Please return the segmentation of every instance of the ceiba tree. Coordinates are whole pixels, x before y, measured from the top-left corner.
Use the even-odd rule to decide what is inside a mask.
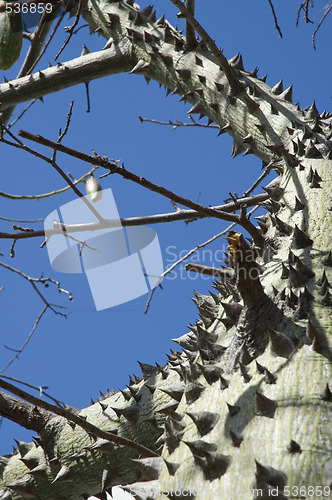
[[[220,134],[230,134],[233,139],[233,154],[252,154],[261,159],[266,169],[274,169],[279,176],[266,190],[266,213],[258,219],[258,228],[249,221],[244,205],[235,220],[249,232],[252,239],[249,245],[239,230],[229,232],[227,266],[218,272],[216,284],[219,293],[208,296],[196,294],[196,302],[201,319],[184,335],[176,340],[184,351],[170,355],[166,366],[141,364],[142,378],[132,379],[129,387],[118,393],[110,393],[91,406],[78,412],[68,407],[56,407],[21,392],[12,397],[2,392],[0,399],[0,414],[38,433],[34,443],[18,442],[18,450],[13,455],[0,458],[0,500],[28,498],[79,500],[93,494],[103,498],[113,485],[122,485],[140,499],[159,498],[242,498],[249,490],[256,498],[316,498],[329,495],[332,477],[331,442],[331,349],[332,211],[330,194],[332,187],[332,115],[325,112],[321,116],[314,105],[304,110],[292,102],[292,87],[283,90],[281,83],[271,88],[253,72],[245,71],[240,55],[228,61],[194,18],[193,2],[173,1],[187,21],[186,35],[181,34],[163,18],[157,20],[152,6],[141,10],[132,0],[121,1],[82,0],[79,10],[91,29],[107,39],[106,49],[96,53],[85,52],[81,57],[0,85],[1,112],[4,123],[16,104],[83,82],[118,72],[132,72],[156,81],[192,105],[190,113],[206,116],[219,127]],[[1,380],[3,389],[11,387]]]

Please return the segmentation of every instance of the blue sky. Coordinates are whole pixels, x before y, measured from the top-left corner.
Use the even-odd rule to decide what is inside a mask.
[[[173,339],[187,332],[186,325],[198,319],[197,309],[190,298],[194,289],[204,294],[213,289],[211,278],[186,273],[183,265],[162,282],[163,289],[156,290],[148,314],[144,315],[147,294],[126,304],[96,312],[85,275],[59,274],[51,269],[46,250],[38,248],[42,240],[33,239],[16,243],[14,260],[9,257],[10,241],[0,241],[0,251],[5,254],[2,261],[36,277],[42,274],[61,281],[61,285],[72,292],[75,301],[70,302],[51,288],[43,290],[51,302],[67,306],[69,313],[67,320],[48,311],[42,319],[32,339],[17,361],[5,373],[38,386],[47,385],[49,394],[79,409],[98,398],[99,390],[124,388],[133,373],[141,375],[137,361],[164,364],[170,347],[176,349]],[[89,154],[92,147],[100,154],[123,161],[127,168],[188,198],[206,205],[222,204],[232,191],[239,195],[248,188],[261,172],[261,161],[251,156],[231,158],[231,139],[225,135],[217,137],[216,130],[173,128],[138,122],[138,115],[159,120],[177,119],[187,121],[188,104],[180,103],[177,96],[168,96],[154,81],[147,86],[143,77],[125,74],[113,76],[90,83],[91,113],[86,113],[85,87],[80,85],[45,98],[42,104],[39,100],[13,129],[15,133],[21,128],[56,140],[59,128],[64,126],[70,103],[74,99],[73,119],[64,143]],[[320,112],[331,109],[330,18],[322,27],[316,39],[317,51],[313,50],[311,39],[313,26],[301,20],[299,28],[295,27],[298,2],[274,2],[284,37],[280,39],[274,25],[268,2],[228,2],[196,0],[196,17],[229,58],[241,51],[247,71],[259,66],[259,77],[268,74],[267,83],[273,86],[283,77],[285,88],[293,84],[293,100],[303,107],[310,106],[314,98]],[[20,348],[44,304],[24,279],[0,268],[2,326],[0,357],[0,371],[13,354],[2,345]],[[64,187],[63,181],[50,166],[1,144],[0,161],[2,191],[17,194],[39,194]],[[215,219],[197,221],[186,226],[183,222],[155,225],[166,268],[172,260],[226,228],[226,222]],[[110,176],[101,182],[104,188],[111,187],[121,218],[173,211],[169,200],[115,176]],[[44,218],[59,206],[75,199],[75,194],[68,192],[40,201],[13,201],[0,197],[0,216],[23,219]],[[90,37],[88,28],[82,28],[61,55],[62,62],[78,56],[84,42],[91,51],[101,49],[106,41],[95,35]],[[4,420],[0,429],[0,455],[12,452],[13,438],[30,441],[31,433]],[[220,266],[220,250],[226,250],[225,240],[219,240],[191,260],[213,266]],[[78,178],[90,169],[89,165],[59,154],[59,163],[63,170]],[[183,21],[175,19],[177,10],[168,0],[158,2],[157,15],[165,14],[171,23],[180,27]],[[46,68],[62,44],[66,34],[61,29],[47,54],[38,65],[38,69]],[[311,16],[316,22],[323,15],[325,2],[318,2]],[[15,77],[21,64],[17,64],[3,75],[10,79]],[[2,231],[11,231],[10,222],[0,221]],[[27,47],[25,40],[20,63]],[[14,114],[15,118],[23,107],[18,107]],[[141,8],[149,4],[141,1]],[[72,24],[67,18],[65,25]]]

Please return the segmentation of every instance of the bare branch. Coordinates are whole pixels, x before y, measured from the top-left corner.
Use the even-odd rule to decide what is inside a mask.
[[[43,395],[45,396],[51,400],[54,401],[55,404],[59,406],[63,406],[65,404],[64,403],[58,400],[46,392],[47,391],[44,390],[49,388],[46,386],[38,386],[34,385],[22,380],[6,375],[4,375],[1,371],[1,375],[0,375],[2,379],[10,380],[14,382],[18,383],[33,389],[39,392],[40,396],[40,399]]]
[[[168,268],[162,274],[159,279],[159,284],[162,280],[162,279],[181,263],[186,260],[199,249],[204,247],[211,243],[220,237],[224,235],[231,229],[236,225],[233,223],[224,230],[202,243],[197,245],[189,251],[182,257],[175,262]],[[148,300],[145,307],[144,313],[145,315],[148,311],[153,295],[157,287],[151,290]]]
[[[40,53],[33,63],[29,70],[29,74],[31,73],[43,56],[52,40],[58,29],[67,11],[65,8],[64,10],[59,18],[50,35],[48,39]]]
[[[298,26],[300,13],[302,9],[303,9],[305,13],[304,18],[306,23],[310,23],[313,24],[313,21],[310,20],[308,16],[309,2],[310,4],[311,0],[305,0],[300,6],[298,10],[297,15],[296,26]]]
[[[179,127],[196,127],[212,129],[219,129],[221,128],[217,125],[209,124],[202,124],[197,122],[193,119],[191,115],[190,116],[192,123],[184,123],[180,121],[176,120],[175,122],[170,120],[167,122],[157,120],[153,119],[149,119],[138,116],[140,123],[148,122],[150,123],[167,126],[172,126],[174,130],[175,129]]]
[[[22,111],[13,121],[13,122],[8,125],[8,129],[9,129],[15,125],[23,116],[37,100],[37,98],[36,98],[32,100]]]
[[[5,143],[12,145],[16,147],[32,154],[33,155],[42,159],[52,166],[60,175],[72,189],[78,197],[80,197],[97,219],[97,220],[102,221],[103,219],[98,212],[90,202],[76,186],[69,177],[64,172],[55,161],[55,153],[61,145],[59,142],[55,143],[52,141],[53,157],[51,159],[40,154],[32,150],[25,145],[15,136],[11,133],[5,125],[2,125],[3,129],[5,129],[10,136],[17,142],[17,144],[11,143],[3,138],[1,140]],[[70,112],[66,120],[70,120]]]
[[[2,369],[0,373],[2,373],[7,370],[12,363],[17,359],[24,349],[30,340],[34,333],[42,317],[48,308],[50,306],[46,305],[44,307],[37,317],[33,326],[25,341],[22,345],[17,351],[15,355],[10,359],[6,366]]]
[[[74,22],[69,28],[65,28],[66,30],[69,34],[67,38],[59,51],[56,55],[55,58],[55,62],[68,44],[72,36],[73,36],[74,30],[78,23],[80,18],[82,4],[82,0],[79,0],[78,4],[77,13],[76,13]]]
[[[227,233],[232,230],[236,223],[233,223],[224,230],[203,243],[198,245],[190,250],[187,254],[175,262],[161,275],[159,279],[159,283],[161,283],[162,279],[181,263],[189,258],[193,254],[201,248],[206,246]],[[273,161],[271,164],[267,165],[264,172],[261,175],[253,184],[251,187],[246,190],[245,195],[247,195],[251,193],[266,176],[270,172],[273,167]],[[144,313],[147,313],[154,293],[157,287],[151,290],[145,309]],[[252,209],[248,215],[250,215],[258,209],[258,205]]]
[[[109,170],[111,174],[115,173],[120,175],[124,178],[132,181],[154,192],[156,192],[178,203],[194,210],[209,217],[213,217],[224,220],[237,223],[247,230],[254,240],[257,246],[261,247],[264,246],[264,237],[258,231],[248,218],[244,219],[237,215],[228,213],[201,205],[181,196],[138,175],[133,173],[121,166],[121,167],[104,157],[96,156],[92,157],[81,152],[54,142],[39,135],[32,134],[26,131],[20,130],[18,134],[22,137],[51,148],[60,151],[77,158],[102,167]],[[63,176],[61,169],[54,163],[54,168]]]
[[[280,27],[279,27],[277,18],[275,10],[273,5],[272,0],[268,0],[272,13],[274,19],[275,27],[277,30],[279,34],[280,38],[284,37],[283,36]]]
[[[185,268],[187,271],[191,271],[219,278],[219,279],[223,279],[228,276],[229,276],[231,271],[218,268],[198,264],[190,262],[186,264]]]
[[[50,14],[44,11],[32,36],[32,41],[24,61],[17,77],[18,79],[31,73],[38,62],[44,53],[49,43],[47,42],[43,50],[43,44],[55,18],[58,11],[56,7]],[[6,124],[15,108],[16,103],[14,103],[3,112],[4,107],[2,107],[0,117],[0,122]],[[41,94],[34,96],[33,102],[39,98]],[[20,114],[23,116],[24,112]]]
[[[331,0],[329,5],[326,11],[322,17],[317,27],[313,33],[312,37],[312,41],[314,49],[316,50],[315,39],[317,33],[324,21],[327,16],[332,9],[332,2]]]
[[[71,101],[69,110],[67,116],[66,120],[66,124],[63,132],[62,133],[60,128],[59,136],[57,142],[57,143],[61,143],[62,139],[64,138],[68,131],[70,124],[71,120],[74,101]]]
[[[40,297],[47,307],[49,307],[55,314],[59,314],[62,316],[66,317],[67,314],[57,311],[53,308],[60,306],[55,306],[49,303],[41,293],[37,287],[35,283],[40,283],[47,287],[49,283],[55,284],[59,292],[67,294],[70,300],[72,300],[72,296],[70,292],[60,287],[60,282],[50,278],[39,277],[41,278],[34,278],[27,275],[24,272],[6,264],[4,262],[0,262],[0,266],[1,266],[19,275],[28,281],[33,287],[36,292]]]
[[[145,457],[158,456],[159,455],[146,447],[130,440],[107,431],[102,430],[66,408],[59,407],[35,397],[7,382],[0,378],[0,387],[23,399],[35,407],[41,408],[50,413],[48,415],[44,413],[44,418],[46,417],[50,418],[52,413],[62,417],[78,425],[86,431],[96,436],[134,450],[135,451]],[[13,419],[10,413],[4,416],[12,420]],[[31,429],[33,427],[26,427]],[[40,432],[40,428],[39,430],[36,432]]]
[[[120,219],[120,223],[124,227],[163,223],[179,221],[183,220],[188,221],[199,219],[207,217],[206,215],[199,213],[195,210],[187,210],[181,209],[175,212],[137,217],[133,217]],[[63,234],[64,228],[67,233],[72,233],[84,231],[96,231],[101,229],[119,227],[119,220],[108,219],[104,219],[102,223],[97,222],[95,223],[68,225],[59,224],[55,223],[53,230],[49,230],[48,233],[51,236],[57,234]],[[241,203],[245,203],[249,207],[267,200],[269,196],[266,192],[248,197],[240,198],[235,202],[228,203],[223,205],[209,207],[216,210],[221,210],[225,212],[232,212],[240,209]],[[0,239],[25,239],[37,237],[45,237],[45,232],[42,230],[33,230],[25,233],[10,233],[0,232]]]
[[[41,194],[37,195],[16,195],[0,191],[0,197],[16,200],[34,200],[41,199],[49,197],[66,192],[72,187],[67,186],[66,187],[46,193]],[[73,183],[75,185],[85,181],[89,177],[90,177],[95,170],[100,167],[93,167],[92,169],[77,180],[74,180]],[[28,222],[30,223],[43,221],[43,219],[39,219],[35,221],[12,219],[0,217],[0,219],[5,220],[20,222]]]

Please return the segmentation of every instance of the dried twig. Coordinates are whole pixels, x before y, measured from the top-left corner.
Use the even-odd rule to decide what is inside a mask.
[[[36,285],[36,283],[40,283],[47,287],[48,287],[49,283],[55,284],[59,292],[62,293],[67,294],[70,300],[72,300],[72,296],[70,292],[62,288],[61,287],[60,282],[50,278],[46,278],[42,277],[38,278],[34,278],[25,274],[24,272],[6,264],[4,262],[0,262],[0,266],[1,266],[19,275],[28,281],[32,286],[36,292],[40,297],[46,306],[50,308],[54,313],[66,317],[68,313],[63,313],[53,308],[55,307],[59,308],[61,306],[55,306],[47,301]]]
[[[66,192],[68,190],[72,188],[70,186],[66,186],[66,187],[46,193],[41,194],[37,195],[16,195],[0,191],[0,197],[16,200],[34,200],[41,199],[49,197]],[[93,167],[92,169],[77,180],[72,181],[75,186],[76,185],[84,181],[93,174],[98,167]],[[39,219],[35,221],[23,220],[18,220],[0,217],[0,219],[12,221],[23,222],[38,222],[43,221],[43,219]]]
[[[8,125],[8,129],[9,129],[17,123],[30,108],[37,100],[37,98],[34,98],[22,111],[13,121],[13,122]]]
[[[101,223],[103,219],[98,212],[90,202],[81,192],[71,180],[65,173],[57,164],[54,159],[51,159],[29,148],[20,140],[10,132],[6,126],[1,125],[14,140],[15,142],[13,143],[4,139],[2,136],[1,141],[3,142],[23,150],[43,160],[54,168],[72,189],[78,197],[82,198],[83,202],[87,205],[90,210]],[[60,150],[64,147],[60,143],[56,143],[52,141],[48,141],[52,144],[53,154],[53,158],[54,156],[56,151]]]
[[[163,278],[172,271],[176,267],[195,253],[201,248],[205,247],[231,230],[236,224],[234,223],[229,225],[226,229],[204,242],[196,246],[189,251],[182,257],[172,264],[159,278],[158,283],[155,288],[151,290],[148,300],[145,307],[144,313],[147,314],[154,292],[159,284],[160,284]],[[260,207],[257,206],[252,209],[248,215],[250,215]]]
[[[28,281],[32,286],[44,303],[44,307],[37,317],[31,330],[23,344],[17,351],[16,349],[16,354],[12,357],[5,367],[1,372],[1,373],[5,371],[18,357],[22,352],[30,340],[34,333],[42,317],[46,312],[48,308],[56,314],[66,317],[68,313],[64,313],[55,309],[62,307],[50,303],[44,296],[35,284],[40,283],[47,287],[49,286],[49,283],[55,284],[59,292],[67,294],[70,300],[72,300],[72,296],[70,292],[60,287],[60,282],[50,278],[39,277],[41,278],[34,278],[25,274],[24,272],[6,264],[0,261],[0,266],[15,273],[19,275]],[[12,258],[14,255],[13,244],[10,251]]]
[[[66,27],[65,29],[69,34],[63,45],[55,57],[55,62],[68,44],[70,40],[74,33],[74,30],[78,23],[80,18],[82,4],[82,0],[79,0],[78,4],[77,13],[76,13],[74,22],[70,27]]]
[[[65,404],[64,403],[58,400],[46,392],[47,391],[44,390],[49,388],[46,386],[37,386],[13,377],[5,375],[1,372],[1,375],[0,375],[2,379],[10,380],[17,383],[24,385],[35,390],[39,392],[40,395],[40,399],[43,395],[45,396],[59,406],[63,406]]]
[[[20,348],[17,350],[15,355],[11,358],[7,364],[1,371],[1,373],[2,373],[7,370],[12,363],[17,359],[24,349],[30,340],[34,333],[42,317],[47,310],[49,306],[46,304],[41,311],[36,319],[32,328],[26,339]]]
[[[197,245],[189,251],[182,257],[175,262],[160,275],[158,282],[159,285],[163,278],[172,271],[176,267],[181,263],[189,258],[193,254],[201,248],[206,246],[214,241],[224,235],[236,225],[233,223],[224,230],[202,243]],[[145,307],[144,313],[145,315],[148,311],[153,295],[157,287],[157,286],[151,290],[150,294]]]
[[[149,119],[138,116],[140,123],[148,122],[150,123],[167,126],[172,126],[174,130],[175,129],[179,127],[196,127],[212,129],[220,129],[220,127],[216,125],[210,124],[203,124],[196,122],[192,116],[191,114],[190,117],[191,121],[192,119],[192,123],[184,123],[178,120],[174,121],[170,120],[167,122],[157,120],[153,119]]]
[[[198,245],[190,250],[187,254],[175,262],[160,276],[158,284],[160,284],[163,278],[168,274],[176,267],[185,260],[186,260],[198,250],[203,247],[206,246],[227,233],[229,231],[236,225],[233,223],[224,230],[203,243]],[[267,165],[263,173],[259,177],[252,185],[252,186],[245,191],[245,196],[248,196],[258,185],[270,172],[273,167],[273,161],[268,165]],[[147,314],[155,289],[156,291],[157,286],[151,290],[145,309],[144,313]],[[257,205],[250,211],[249,216],[260,207]]]
[[[273,16],[275,25],[275,27],[277,30],[279,34],[280,38],[284,37],[283,36],[280,27],[279,27],[277,18],[275,10],[273,5],[272,0],[268,0]]]
[[[64,17],[67,12],[66,7],[60,16],[49,37],[43,48],[38,56],[33,63],[29,70],[28,74],[32,73],[33,70],[43,56],[52,40],[58,29]]]
[[[327,16],[332,9],[332,1],[330,1],[330,5],[328,6],[326,11],[322,17],[317,27],[313,33],[312,37],[312,41],[314,49],[316,50],[315,39],[317,33],[324,21]]]
[[[296,26],[298,27],[301,10],[304,10],[304,19],[306,23],[309,23],[314,24],[312,20],[310,19],[308,13],[309,9],[309,5],[310,3],[312,8],[313,6],[312,0],[305,0],[300,6],[297,13]],[[332,0],[330,0],[330,2],[326,5],[325,10],[326,8],[325,12],[319,22],[317,27],[314,31],[312,37],[312,41],[314,49],[316,49],[315,39],[316,35],[327,16],[332,9]]]
[[[298,26],[300,13],[302,9],[303,9],[305,13],[304,18],[306,23],[310,23],[313,24],[313,21],[310,20],[308,14],[309,6],[309,2],[310,4],[311,0],[305,0],[300,6],[298,10],[297,15],[296,26]]]
[[[62,133],[60,128],[58,139],[57,142],[57,143],[61,143],[62,139],[64,138],[68,131],[70,124],[71,120],[74,101],[71,101],[68,113],[66,119],[66,124],[63,132]]]

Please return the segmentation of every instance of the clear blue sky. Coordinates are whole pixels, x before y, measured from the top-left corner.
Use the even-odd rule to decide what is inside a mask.
[[[194,290],[205,293],[212,289],[212,279],[197,275],[188,275],[183,265],[162,283],[163,289],[155,292],[148,314],[143,314],[147,295],[113,308],[96,313],[85,276],[55,273],[50,266],[46,250],[38,248],[42,240],[33,239],[16,243],[14,260],[9,257],[10,242],[2,240],[0,246],[3,261],[35,277],[41,274],[60,280],[63,287],[72,292],[75,301],[71,302],[50,288],[43,290],[51,302],[67,306],[71,313],[64,319],[48,311],[41,321],[32,339],[18,360],[5,373],[38,386],[47,385],[49,394],[73,406],[82,409],[108,388],[117,390],[126,386],[129,374],[141,374],[137,361],[164,364],[170,348],[178,348],[171,340],[187,332],[186,325],[198,319],[197,309],[190,299]],[[261,161],[251,156],[231,158],[231,139],[225,135],[218,137],[216,131],[199,129],[179,129],[139,123],[137,115],[160,120],[179,119],[187,122],[188,105],[183,104],[175,95],[166,98],[165,91],[152,81],[148,87],[143,77],[124,74],[93,82],[90,86],[91,112],[86,114],[85,86],[80,85],[38,101],[14,129],[15,133],[21,128],[56,140],[59,128],[64,126],[70,102],[75,101],[71,126],[64,143],[88,153],[93,147],[99,154],[123,161],[128,169],[191,199],[206,205],[222,204],[230,191],[240,194],[251,185],[261,171]],[[268,74],[267,84],[273,85],[283,78],[285,87],[293,84],[294,101],[305,107],[310,106],[314,98],[320,112],[331,109],[331,73],[330,56],[332,19],[327,19],[317,36],[317,51],[313,50],[311,42],[313,27],[301,21],[299,28],[294,27],[299,2],[274,2],[284,37],[280,39],[274,25],[268,2],[228,2],[196,0],[196,16],[229,58],[238,52],[242,53],[246,69],[251,70],[258,66],[260,76]],[[0,354],[0,370],[4,367],[13,354],[2,345],[20,348],[44,304],[24,279],[0,268],[2,330]],[[1,190],[15,194],[38,194],[63,187],[63,180],[48,165],[1,144],[0,162],[1,172]],[[157,230],[166,268],[172,259],[226,228],[226,222],[215,220],[203,220],[187,225],[182,222],[153,226]],[[115,176],[109,176],[102,183],[104,188],[111,186],[121,218],[173,211],[170,201]],[[0,212],[3,217],[31,219],[44,218],[57,207],[76,198],[72,191],[37,202],[8,200],[0,197]],[[79,55],[84,42],[91,51],[101,49],[106,41],[95,35],[90,37],[88,28],[83,28],[71,41],[60,58],[63,62]],[[0,432],[0,455],[12,452],[13,439],[30,440],[32,434],[4,420]],[[193,259],[197,262],[220,266],[220,249],[227,249],[224,240],[219,240]],[[59,155],[59,162],[64,171],[78,178],[89,170],[89,166],[68,157]],[[168,0],[158,1],[157,15],[165,14],[171,23],[181,26],[182,21],[175,19],[177,10]],[[61,45],[65,35],[61,30],[37,69],[47,67]],[[323,13],[324,2],[320,2],[311,15],[316,22]],[[15,77],[19,67],[19,63],[3,75],[10,79]],[[0,221],[1,231],[10,231],[10,222]],[[22,106],[15,110],[15,118]],[[72,24],[67,18],[65,25]]]

